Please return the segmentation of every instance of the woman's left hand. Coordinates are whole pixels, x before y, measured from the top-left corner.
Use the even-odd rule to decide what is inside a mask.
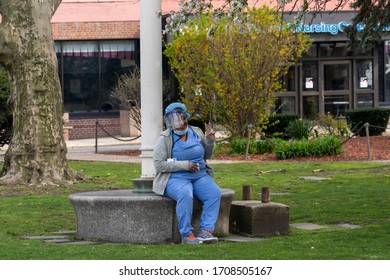
[[[199,171],[200,169],[199,164],[197,163],[192,162],[188,162],[189,170],[191,173],[195,173]]]
[[[215,138],[215,131],[213,130],[212,123],[210,122],[208,123],[206,123],[205,128],[205,134],[206,138],[211,139],[209,140],[214,140]]]

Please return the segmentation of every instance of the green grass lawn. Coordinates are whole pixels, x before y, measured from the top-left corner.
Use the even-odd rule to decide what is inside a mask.
[[[289,234],[281,236],[273,236],[257,242],[243,243],[220,242],[212,245],[190,246],[175,244],[142,245],[138,244],[64,245],[49,244],[39,240],[25,239],[26,235],[52,235],[53,232],[75,230],[75,218],[73,208],[68,199],[69,195],[76,192],[99,190],[131,188],[132,179],[140,177],[141,168],[140,164],[86,162],[70,162],[72,167],[90,177],[88,181],[78,183],[72,186],[50,187],[29,187],[25,186],[15,187],[0,186],[0,260],[46,260],[50,259],[67,260],[149,260],[153,259],[170,260],[178,259],[187,260],[202,260],[206,259],[221,260],[235,259],[240,260],[384,260],[390,260],[390,163],[361,162],[293,163],[283,162],[267,163],[257,162],[214,165],[217,183],[223,188],[235,189],[236,193],[235,200],[241,200],[242,185],[250,185],[252,189],[252,199],[260,199],[261,187],[270,187],[272,201],[290,206],[290,223],[309,222],[328,226],[328,228],[312,231],[290,228]],[[302,176],[319,176],[330,179],[324,181],[313,181],[301,180]],[[348,223],[362,226],[354,229],[336,227],[337,223]],[[322,171],[313,173],[314,169]]]

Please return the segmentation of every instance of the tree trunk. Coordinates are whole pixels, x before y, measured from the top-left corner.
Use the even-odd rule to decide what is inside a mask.
[[[55,54],[50,21],[61,0],[0,0],[0,10],[2,17],[0,28],[0,62],[8,72],[11,89],[9,104],[13,114],[13,135],[8,149],[6,153],[3,169],[0,173],[0,184],[15,185],[19,184],[40,185],[45,184],[54,185],[68,183],[82,177],[69,167],[66,158],[67,150],[63,135],[63,125],[62,116],[63,112],[61,91],[58,73],[57,60]]]

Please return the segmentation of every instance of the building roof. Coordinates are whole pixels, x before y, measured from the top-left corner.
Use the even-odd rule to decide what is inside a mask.
[[[140,0],[114,0],[116,1],[108,0],[104,1],[100,0],[63,0],[53,17],[51,23],[72,22],[94,22],[117,21],[140,21]]]
[[[73,22],[96,22],[119,21],[140,21],[140,0],[63,0],[52,19],[52,23]],[[161,0],[162,14],[168,14],[172,11],[177,11],[179,8],[179,0]],[[257,5],[257,6],[265,4],[272,7],[276,5],[276,0],[248,0],[250,6]],[[329,1],[326,5],[328,11],[331,11],[335,8],[338,1]],[[223,0],[213,0],[214,7],[220,7],[225,1]],[[346,5],[339,10],[350,10],[349,5]],[[288,12],[292,7],[286,7]]]

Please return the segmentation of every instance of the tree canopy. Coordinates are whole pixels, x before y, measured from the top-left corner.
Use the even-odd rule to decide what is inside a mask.
[[[217,120],[234,136],[245,136],[248,126],[260,131],[265,124],[274,105],[275,94],[283,88],[280,79],[310,45],[309,37],[304,34],[295,32],[293,27],[281,26],[280,14],[264,5],[260,8],[248,8],[232,17],[228,14],[223,14],[216,18],[213,13],[204,12],[188,20],[186,25],[181,28],[180,32],[175,34],[172,43],[168,44],[165,54],[169,57],[172,68],[179,81],[185,101],[190,109],[204,119],[209,118]]]

